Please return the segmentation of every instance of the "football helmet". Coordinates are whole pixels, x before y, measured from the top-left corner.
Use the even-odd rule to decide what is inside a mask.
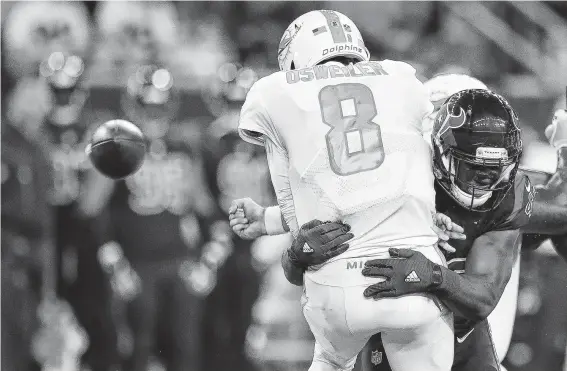
[[[452,95],[460,91],[467,89],[489,89],[484,83],[477,79],[468,75],[462,74],[440,74],[430,79],[424,83],[429,95],[429,101],[433,104],[434,108],[433,112],[424,119],[423,126],[425,133],[430,133],[433,127],[433,123],[442,104]]]
[[[304,68],[313,66],[325,60],[340,56],[354,59],[360,61],[368,61],[370,57],[369,52],[357,27],[349,18],[338,12],[330,10],[320,10],[306,13],[293,21],[285,31],[280,41],[278,52],[278,61],[280,70],[285,71]]]
[[[489,211],[498,206],[513,184],[522,152],[522,144],[517,115],[506,100],[498,94],[482,89],[466,89],[452,95],[441,107],[435,120],[431,137],[433,149],[433,166],[434,174],[442,187],[461,205],[475,211]]]

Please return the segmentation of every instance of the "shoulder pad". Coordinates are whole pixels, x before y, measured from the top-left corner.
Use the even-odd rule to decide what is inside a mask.
[[[244,141],[261,146],[264,146],[264,136],[269,137],[273,142],[277,143],[269,117],[265,107],[265,102],[270,99],[270,93],[274,91],[272,87],[273,83],[277,79],[278,73],[274,73],[255,82],[248,92],[244,103],[241,109],[238,130],[239,134]]]
[[[417,70],[409,64],[404,62],[391,60],[384,60],[379,62],[387,73],[393,74],[408,75],[415,76]]]

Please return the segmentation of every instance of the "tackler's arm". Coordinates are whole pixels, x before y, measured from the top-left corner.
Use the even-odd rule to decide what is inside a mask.
[[[489,232],[479,237],[474,241],[473,246],[467,258],[464,274],[458,274],[446,268],[442,267],[442,283],[432,291],[452,310],[473,321],[480,321],[486,318],[492,312],[499,300],[510,277],[513,266],[519,251],[520,234],[518,230],[498,231]]]

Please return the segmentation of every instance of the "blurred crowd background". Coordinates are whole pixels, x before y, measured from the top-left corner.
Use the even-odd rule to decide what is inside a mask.
[[[239,111],[248,89],[256,80],[277,70],[277,48],[283,31],[294,18],[309,10],[330,8],[345,13],[359,26],[374,59],[393,59],[411,62],[423,80],[444,72],[464,72],[477,77],[508,98],[520,116],[526,148],[523,167],[553,174],[557,158],[543,135],[555,108],[564,107],[567,76],[567,2],[122,2],[1,2],[2,36],[2,171],[2,370],[105,371],[193,371],[305,370],[309,365],[314,343],[299,308],[300,289],[287,283],[279,264],[281,253],[290,243],[289,236],[267,237],[252,242],[240,240],[229,229],[226,212],[233,198],[250,197],[267,207],[275,202],[263,151],[240,140],[236,132]],[[509,371],[563,371],[567,338],[567,265],[556,256],[547,240],[537,251],[524,251],[515,330],[506,362]],[[125,180],[113,182],[95,173],[83,151],[93,128],[112,118],[122,118],[137,124],[148,137],[149,153],[141,170]]]

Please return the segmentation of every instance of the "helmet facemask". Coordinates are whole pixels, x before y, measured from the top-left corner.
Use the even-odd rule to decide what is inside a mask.
[[[502,149],[490,148],[485,152],[490,152],[492,156],[473,156],[449,147],[440,157],[446,170],[444,186],[451,196],[463,206],[476,211],[489,211],[496,207],[510,188],[515,176],[519,162],[519,154],[509,157],[505,154],[506,150]],[[493,197],[493,202],[487,202]]]
[[[435,122],[432,137],[432,142],[434,153],[434,173],[440,184],[448,194],[463,206],[474,211],[490,211],[497,207],[513,185],[522,151],[522,144],[516,114],[505,100],[496,94],[487,90],[471,89],[453,94],[441,108]]]

